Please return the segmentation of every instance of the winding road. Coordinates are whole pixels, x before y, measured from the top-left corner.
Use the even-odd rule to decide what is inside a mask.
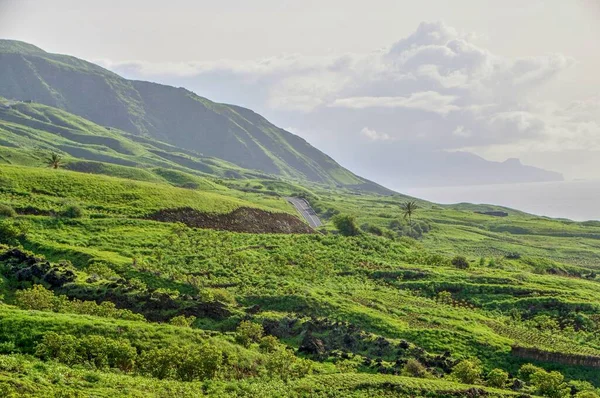
[[[322,224],[316,213],[305,199],[293,197],[286,197],[285,199],[293,205],[304,218],[312,228],[317,228],[323,225]]]

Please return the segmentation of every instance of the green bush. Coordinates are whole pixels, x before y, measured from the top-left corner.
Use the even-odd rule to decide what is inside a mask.
[[[174,348],[153,349],[148,351],[144,351],[140,356],[138,362],[138,367],[141,374],[161,379],[174,378],[183,381],[201,380],[214,378],[223,365],[223,352],[215,346],[207,343],[204,343],[198,346],[181,346]]]
[[[477,360],[464,360],[455,365],[452,371],[452,375],[459,381],[466,384],[473,384],[477,383],[480,379],[481,374],[482,370],[481,366]]]
[[[84,212],[79,206],[74,205],[70,205],[65,208],[60,214],[62,217],[69,218],[80,218],[83,216]]]
[[[518,372],[518,377],[522,380],[528,383],[530,382],[530,379],[533,374],[543,369],[532,364],[525,364],[523,365],[522,365]]]
[[[0,204],[0,217],[15,217],[17,214],[15,210],[10,206],[2,204]]]
[[[336,215],[332,220],[335,226],[340,233],[345,236],[355,236],[360,235],[361,232],[359,227],[357,226],[356,221],[354,217],[349,215]]]
[[[285,347],[282,347],[270,354],[265,365],[265,368],[270,377],[277,377],[284,381],[288,380],[291,378],[300,378],[310,373],[312,369],[312,365],[310,361],[303,359],[297,358],[291,350]]]
[[[278,340],[276,337],[272,336],[265,336],[260,339],[259,347],[260,351],[267,353],[271,353],[276,351],[280,345]]]
[[[195,316],[186,317],[185,315],[178,315],[180,316],[173,317],[169,322],[171,325],[183,327],[191,327],[196,318]]]
[[[561,373],[556,371],[548,372],[542,369],[540,369],[530,376],[530,383],[536,388],[536,392],[544,396],[551,398],[561,398],[570,396],[570,388],[564,381],[564,377]]]
[[[427,370],[423,364],[414,358],[410,358],[403,367],[402,374],[407,376],[423,378],[427,377],[429,374]]]
[[[53,292],[41,285],[37,284],[32,287],[33,288],[15,291],[15,304],[19,307],[26,310],[39,310],[44,311],[53,310],[55,303],[55,297]]]
[[[496,368],[489,372],[487,376],[487,385],[498,388],[503,388],[507,381],[509,377],[508,373],[501,369]]]
[[[223,360],[223,355],[221,350],[210,344],[205,343],[201,345],[190,347],[179,347],[176,351],[176,360],[174,361],[175,369],[175,373],[178,379],[182,381],[188,381],[209,379],[214,378],[221,367]]]
[[[36,346],[35,355],[44,360],[55,360],[64,364],[71,365],[80,362],[78,342],[74,335],[63,334],[59,334],[55,332],[48,332],[43,335],[41,342]]]
[[[594,392],[592,391],[583,391],[576,393],[574,397],[577,398],[600,398],[600,396]]]
[[[258,343],[263,336],[264,332],[262,325],[248,321],[242,321],[236,330],[236,341],[245,347],[249,347],[253,343]]]
[[[20,240],[26,238],[28,230],[28,225],[20,220],[5,219],[0,222],[0,243],[11,245],[15,245],[19,244]]]
[[[469,268],[470,265],[467,259],[463,256],[455,256],[451,261],[452,265],[457,268],[461,269],[465,269]]]

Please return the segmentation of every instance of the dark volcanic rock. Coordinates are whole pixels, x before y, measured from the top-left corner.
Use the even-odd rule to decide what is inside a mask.
[[[285,233],[290,234],[294,233],[305,234],[314,232],[309,226],[293,215],[285,213],[273,213],[259,209],[253,208],[243,207],[237,209],[230,213],[226,214],[218,214],[204,213],[191,208],[163,209],[149,215],[146,218],[158,221],[167,222],[180,222],[194,228],[203,228],[232,231],[236,232],[259,233]]]

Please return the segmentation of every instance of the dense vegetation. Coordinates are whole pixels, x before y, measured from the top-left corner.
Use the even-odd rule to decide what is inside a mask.
[[[405,197],[361,195],[266,180],[251,181],[256,192],[243,194],[244,180],[223,180],[222,189],[182,189],[161,181],[147,182],[86,174],[43,166],[2,166],[0,178],[0,237],[1,291],[4,303],[0,308],[0,375],[6,394],[48,395],[80,390],[90,394],[143,395],[146,389],[158,395],[172,390],[183,396],[256,396],[258,391],[269,396],[379,396],[403,394],[444,396],[534,394],[549,396],[594,396],[600,362],[599,320],[595,263],[600,227],[592,223],[574,223],[536,218],[508,210],[510,220],[477,214],[470,208],[445,208],[419,201],[408,220]],[[327,222],[319,235],[249,234],[190,228],[183,223],[161,223],[144,217],[148,212],[177,205],[193,205],[199,212],[230,211],[237,206],[272,206],[270,212],[294,210],[274,194],[305,196]],[[70,368],[68,377],[56,378]]]

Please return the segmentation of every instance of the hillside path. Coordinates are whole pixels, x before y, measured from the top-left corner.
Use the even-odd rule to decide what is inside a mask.
[[[286,197],[285,199],[293,205],[304,218],[312,228],[316,228],[322,226],[322,223],[310,205],[305,199],[293,197]]]

